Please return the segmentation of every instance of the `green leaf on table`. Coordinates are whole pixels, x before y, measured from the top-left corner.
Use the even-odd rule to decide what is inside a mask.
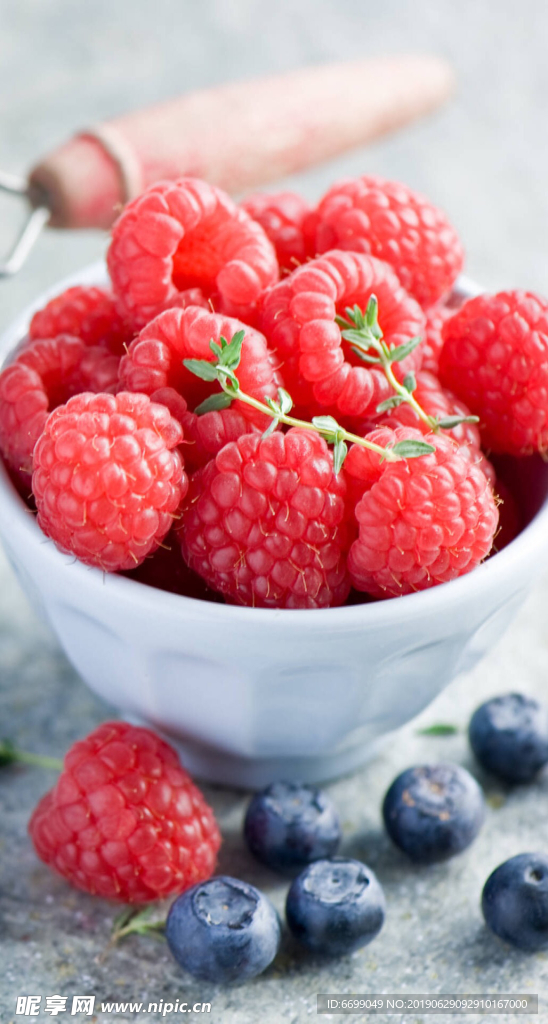
[[[437,723],[430,726],[416,730],[418,735],[431,736],[446,736],[453,735],[459,732],[458,726],[448,723]]]

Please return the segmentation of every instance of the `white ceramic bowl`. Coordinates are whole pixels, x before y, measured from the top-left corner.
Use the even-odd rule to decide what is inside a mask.
[[[156,590],[135,581],[90,569],[59,552],[43,535],[0,465],[0,533],[8,557],[32,605],[52,627],[72,664],[91,688],[125,716],[151,724],[176,740],[189,771],[216,782],[255,788],[275,779],[296,777],[306,781],[324,780],[346,772],[369,759],[382,738],[418,714],[458,672],[471,668],[504,631],[548,557],[548,467],[534,458],[506,465],[522,495],[529,524],[511,544],[472,573],[442,586],[401,598],[334,609],[301,611],[253,609],[206,602]],[[31,313],[49,298],[43,295],[0,339],[0,357],[4,358],[24,334]],[[99,282],[104,272],[97,265],[58,285],[54,293],[75,282]]]

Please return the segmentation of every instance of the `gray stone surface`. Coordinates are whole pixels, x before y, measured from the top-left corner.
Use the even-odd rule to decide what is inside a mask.
[[[154,0],[97,0],[87,4],[61,0],[0,0],[0,164],[21,173],[37,155],[75,129],[115,112],[193,87],[321,60],[388,50],[423,49],[441,52],[453,58],[459,75],[459,96],[445,111],[394,138],[294,180],[313,198],[336,176],[366,169],[402,179],[428,193],[449,211],[467,243],[469,272],[490,286],[521,285],[546,290],[548,206],[546,182],[547,8],[542,0],[451,3],[447,0],[388,0],[376,5],[358,0],[280,0],[275,5],[248,0]],[[541,991],[548,991],[548,955],[527,956],[507,950],[486,932],[478,908],[483,881],[501,859],[526,849],[548,847],[548,780],[510,792],[483,778],[490,806],[485,828],[472,849],[452,863],[426,870],[411,867],[390,846],[381,828],[378,804],[394,773],[414,762],[445,757],[472,767],[464,733],[443,739],[419,737],[413,722],[383,756],[361,772],[330,787],[344,817],[346,850],[366,860],[377,872],[387,892],[388,920],[376,943],[339,963],[313,963],[287,940],[275,966],[256,982],[227,991],[196,983],[179,972],[158,940],[133,937],[116,949],[108,949],[113,907],[70,890],[37,862],[25,833],[31,807],[54,780],[45,772],[19,767],[1,773],[0,859],[1,929],[0,1014],[2,1022],[15,1021],[16,995],[95,992],[98,1001],[212,1001],[210,1015],[186,1014],[178,1019],[230,1024],[300,1023],[315,1018],[317,991]],[[52,753],[61,751],[112,712],[86,690],[28,607],[6,563],[0,561],[0,730],[30,749]],[[451,721],[462,727],[481,697],[516,686],[546,696],[548,664],[548,582],[543,581],[505,638],[473,674],[458,679],[422,717],[422,722]],[[104,242],[99,234],[46,236],[19,277],[0,286],[2,323],[54,280],[101,254]],[[220,868],[261,885],[282,910],[286,885],[250,861],[241,844],[240,827],[245,801],[243,794],[207,787],[225,836]],[[0,246],[6,246],[21,211],[1,200]],[[99,1014],[98,1021],[161,1020],[161,1014]],[[545,1000],[539,1019],[548,1020]]]

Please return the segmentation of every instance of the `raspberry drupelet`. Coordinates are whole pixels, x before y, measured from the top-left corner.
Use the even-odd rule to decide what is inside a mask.
[[[439,300],[451,288],[463,265],[463,250],[456,233],[444,214],[424,197],[403,184],[372,176],[345,180],[332,186],[320,201],[310,220],[310,242],[315,253],[321,253],[334,248],[366,253],[385,261],[393,267],[403,287],[426,308]]]
[[[275,398],[280,380],[263,334],[237,320],[192,305],[185,310],[175,309],[165,311],[144,328],[130,346],[127,354],[120,362],[120,384],[124,389],[150,394],[167,387],[175,389],[185,398],[188,408],[192,410],[207,397],[219,389],[217,385],[199,379],[182,365],[184,359],[199,359],[213,362],[215,358],[210,347],[211,340],[218,343],[222,335],[229,341],[242,329],[245,333],[237,374],[242,390],[261,401],[266,397]],[[264,427],[268,426],[268,420],[260,413],[237,401],[233,406],[248,420]]]
[[[0,375],[0,449],[8,464],[30,482],[33,450],[50,412],[73,396],[83,391],[115,391],[117,387],[119,358],[98,346],[88,346],[80,339],[66,334],[53,338],[27,342],[16,355],[14,360]]]
[[[445,324],[443,330],[444,343],[440,357],[440,379],[479,416],[483,445],[492,451],[517,455],[527,455],[536,452],[544,453],[548,448],[548,301],[530,292],[513,290],[491,295],[481,295],[468,301]]]
[[[423,352],[422,369],[427,371],[437,376],[439,372],[439,361],[441,350],[443,346],[443,327],[446,321],[455,313],[454,309],[441,304],[437,304],[426,310],[426,326],[423,344]]]
[[[104,288],[78,285],[71,287],[52,299],[40,310],[35,313],[29,326],[29,338],[34,339],[54,338],[61,334],[69,334],[79,338],[87,345],[104,347],[118,355],[122,355],[125,346],[131,339],[133,332],[120,314],[114,295]]]
[[[303,230],[305,220],[311,211],[309,205],[299,194],[287,191],[276,193],[256,193],[249,196],[241,203],[241,207],[255,220],[261,225],[274,246],[281,272],[290,273],[299,265],[305,262],[308,256],[313,254],[308,252]]]
[[[147,395],[122,392],[117,395],[82,393],[54,411],[48,419],[35,449],[32,485],[38,511],[38,522],[43,531],[63,551],[72,553],[86,564],[110,571],[134,568],[158,547],[170,529],[189,484],[178,447],[183,439],[183,430],[166,407],[151,402]]]
[[[41,799],[30,820],[29,832],[38,856],[71,884],[91,894],[128,903],[145,903],[175,895],[211,876],[221,840],[212,810],[180,764],[175,750],[148,729],[135,727],[125,722],[106,722],[83,740],[76,742],[65,757],[63,770],[54,787]]]
[[[424,333],[425,317],[418,303],[405,292],[393,271],[386,263],[367,255],[334,250],[309,262],[267,293],[262,304],[259,322],[272,348],[276,350],[287,387],[298,407],[316,405],[335,409],[344,416],[362,416],[374,411],[378,404],[392,395],[392,389],[382,370],[363,361],[343,339],[336,317],[355,305],[365,311],[372,294],[378,299],[379,321],[386,344],[398,346]],[[419,370],[422,357],[420,345],[399,364],[394,364],[394,372],[402,379],[406,372]]]
[[[200,288],[206,298],[216,293],[232,307],[252,308],[263,290],[278,279],[278,266],[274,249],[261,226],[219,189],[199,179],[185,177],[172,182],[161,182],[152,186],[125,207],[113,228],[107,259],[114,290],[124,312],[136,328],[140,328],[168,306],[177,303],[179,295],[187,289]]]
[[[334,476],[332,457],[324,440],[312,431],[292,429],[287,433],[275,432],[267,437],[248,434],[229,444],[202,470],[194,474],[178,531],[185,561],[213,587],[233,603],[275,608],[321,608],[343,604],[350,590],[345,555],[355,532],[351,511],[346,504],[346,485],[343,473]]]
[[[355,510],[360,532],[349,551],[348,566],[354,588],[377,598],[403,595],[447,582],[476,568],[490,552],[498,523],[498,512],[489,481],[466,447],[460,448],[448,437],[431,434],[426,438],[436,451],[418,458],[383,463],[375,453],[356,446],[352,446],[345,463],[345,471],[365,488]],[[381,428],[368,437],[385,446],[402,440],[423,437],[418,431],[408,428]]]

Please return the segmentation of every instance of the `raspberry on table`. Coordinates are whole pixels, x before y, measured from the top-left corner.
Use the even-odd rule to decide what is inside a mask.
[[[73,396],[83,391],[115,391],[117,387],[119,358],[99,346],[87,346],[81,339],[66,334],[54,338],[30,341],[17,353],[13,362],[0,373],[0,449],[5,459],[12,468],[30,480],[33,450],[50,412]]]
[[[168,306],[176,303],[179,295],[187,289],[200,288],[206,298],[218,292],[221,299],[244,309],[255,304],[263,290],[278,279],[278,266],[274,249],[261,226],[239,207],[221,190],[197,178],[185,177],[172,182],[161,182],[152,186],[125,207],[114,226],[107,261],[114,289],[123,310],[136,328],[142,327]]]
[[[378,598],[403,595],[447,582],[476,568],[489,553],[498,524],[498,512],[489,482],[467,447],[458,448],[451,438],[430,433],[426,440],[435,447],[435,452],[417,458],[381,463],[379,456],[356,445],[352,446],[345,463],[345,472],[363,485],[364,493],[354,509],[360,532],[349,551],[348,566],[354,588]],[[400,441],[425,436],[412,428],[381,429],[367,436],[384,446]]]
[[[81,339],[86,345],[101,346],[118,355],[122,355],[125,346],[130,340],[133,334],[132,330],[124,320],[118,308],[114,295],[104,288],[79,285],[71,287],[52,299],[40,310],[35,313],[29,326],[29,338],[34,339],[54,338],[62,334],[69,334]]]
[[[458,236],[444,214],[424,197],[402,184],[371,175],[342,181],[332,186],[321,200],[313,214],[310,227],[315,253],[322,253],[332,249],[341,249],[370,254],[391,264],[403,287],[426,308],[439,300],[452,286],[462,268],[464,256]]]
[[[445,324],[443,330],[444,343],[440,357],[440,379],[479,416],[483,445],[496,452],[521,455],[548,450],[548,301],[532,293],[519,290],[510,290],[493,295],[480,295],[466,302]]]
[[[332,457],[324,440],[312,431],[291,429],[287,434],[277,431],[265,438],[255,434],[248,434],[229,444],[203,469],[193,475],[178,532],[185,561],[230,602],[252,606],[290,608],[319,608],[343,604],[350,588],[346,565],[346,553],[353,534],[353,523],[345,503],[346,486],[343,474],[334,475]]]
[[[313,400],[321,406],[335,408],[345,416],[360,416],[372,411],[393,393],[383,371],[362,360],[343,339],[335,317],[345,315],[346,308],[356,305],[364,312],[372,295],[378,299],[379,322],[386,344],[397,346],[424,333],[425,317],[418,303],[405,292],[391,268],[376,258],[359,253],[334,250],[307,263],[267,293],[261,305],[259,322],[271,346],[278,354],[285,383],[297,403],[310,404]],[[420,344],[400,363],[392,364],[398,378],[420,368],[422,354]],[[303,385],[303,381],[311,385],[311,394]]]
[[[127,390],[151,394],[166,387],[173,388],[183,396],[191,410],[219,388],[217,384],[201,380],[183,366],[184,359],[216,360],[210,346],[211,341],[219,343],[221,336],[230,341],[241,329],[245,332],[239,365],[236,372],[242,391],[263,402],[266,397],[276,398],[280,379],[263,335],[237,320],[192,305],[186,309],[173,309],[163,312],[144,328],[131,344],[120,364],[120,386]],[[269,418],[244,403],[236,401],[233,406],[249,421],[265,428],[270,422]]]
[[[310,212],[309,204],[297,193],[287,191],[276,193],[256,193],[246,197],[240,206],[255,220],[259,223],[274,246],[281,272],[290,273],[299,265],[305,262],[309,254],[303,231],[304,222]]]
[[[158,547],[168,532],[188,487],[179,446],[184,432],[166,407],[151,402],[147,395],[122,392],[116,395],[81,393],[56,409],[49,417],[35,449],[32,485],[38,511],[38,522],[43,531],[62,551],[71,553],[87,564],[109,571],[134,568]]]
[[[175,895],[212,875],[220,842],[220,834],[212,811],[182,766],[174,749],[150,730],[119,721],[103,723],[84,740],[76,742],[65,757],[63,770],[54,787],[41,799],[30,820],[29,832],[39,858],[79,889],[106,898],[129,903],[145,903]]]

